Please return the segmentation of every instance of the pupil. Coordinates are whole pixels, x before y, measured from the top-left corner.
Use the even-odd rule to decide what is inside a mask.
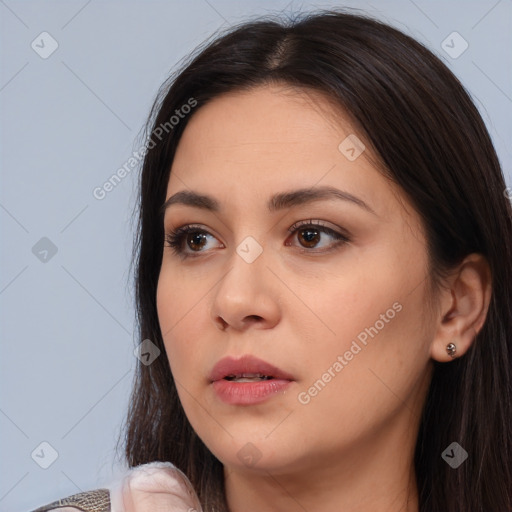
[[[307,235],[303,237],[306,239],[306,243],[308,247],[312,247],[318,243],[318,230],[307,229],[302,231],[301,232],[302,235],[306,234]]]
[[[204,243],[202,244],[197,240],[201,239],[205,242],[206,235],[199,233],[194,233],[189,235],[189,239],[188,241],[192,243],[188,245],[193,249],[197,248],[201,249],[204,245]],[[196,245],[199,247],[192,247]]]

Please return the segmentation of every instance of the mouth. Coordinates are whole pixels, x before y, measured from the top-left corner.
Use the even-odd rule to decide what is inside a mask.
[[[242,373],[244,374],[233,375],[229,375],[223,378],[226,380],[236,382],[257,382],[265,380],[271,380],[275,378],[272,376],[258,374]]]
[[[235,382],[256,382],[275,379],[292,381],[294,378],[286,372],[267,362],[250,355],[245,355],[239,358],[226,357],[217,362],[209,376],[210,383],[223,379]]]
[[[218,398],[229,405],[245,406],[259,404],[284,391],[289,387],[294,379],[290,374],[264,361],[249,355],[245,355],[238,359],[227,357],[219,361],[214,367],[209,377],[210,383]]]

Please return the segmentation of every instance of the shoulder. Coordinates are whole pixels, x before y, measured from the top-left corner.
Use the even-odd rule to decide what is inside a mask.
[[[80,493],[60,499],[44,506],[38,508],[30,512],[48,512],[54,510],[57,512],[64,512],[63,508],[70,507],[69,510],[87,512],[111,512],[110,491],[107,489],[96,489],[89,491]]]

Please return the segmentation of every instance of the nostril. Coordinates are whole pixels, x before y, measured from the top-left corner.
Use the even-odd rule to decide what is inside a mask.
[[[262,317],[257,315],[250,315],[246,318],[249,320],[259,321],[262,320]]]
[[[221,330],[225,330],[228,324],[223,318],[220,317],[218,318],[220,327]]]

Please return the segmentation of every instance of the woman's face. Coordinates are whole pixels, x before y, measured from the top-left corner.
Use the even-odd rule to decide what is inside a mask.
[[[348,122],[334,122],[331,106],[317,94],[286,90],[273,85],[217,97],[196,112],[187,125],[176,152],[167,189],[167,199],[180,193],[208,196],[208,200],[187,201],[185,196],[176,196],[166,209],[164,224],[167,235],[180,227],[194,225],[174,249],[165,244],[157,294],[158,316],[169,361],[183,407],[193,428],[216,457],[232,471],[270,471],[274,474],[332,467],[344,461],[360,462],[397,457],[388,447],[414,440],[430,370],[430,342],[435,334],[426,319],[427,269],[426,242],[419,218],[398,188],[382,176],[367,159],[370,148],[361,149]],[[261,360],[246,363],[248,355]]]

